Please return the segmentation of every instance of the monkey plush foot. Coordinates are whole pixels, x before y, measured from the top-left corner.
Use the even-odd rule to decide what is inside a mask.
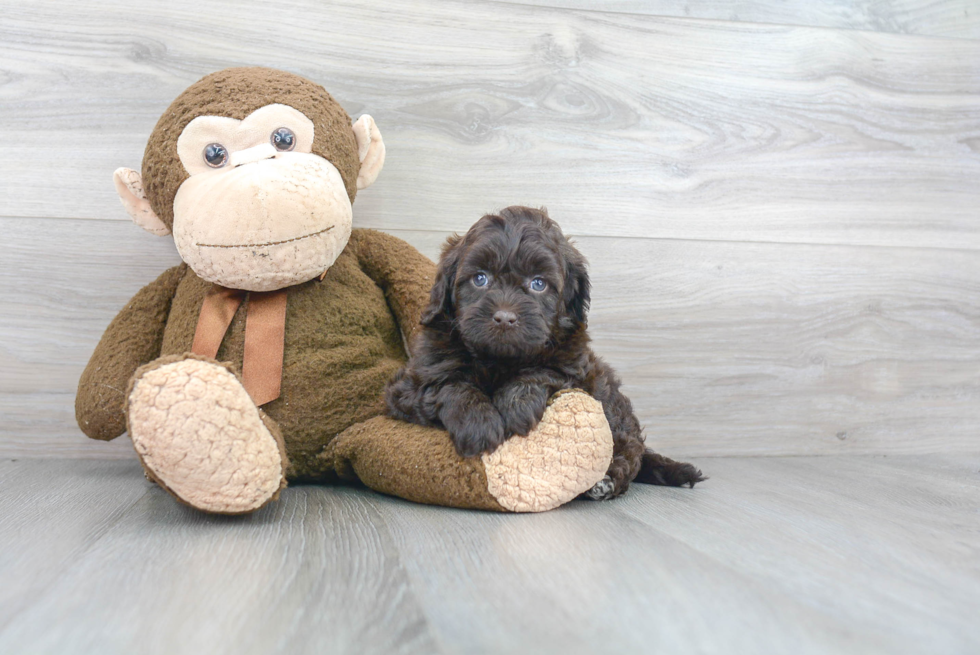
[[[553,509],[579,496],[603,479],[612,458],[613,440],[600,403],[580,390],[557,393],[536,429],[525,437],[513,436],[492,453],[466,459],[459,455],[446,431],[407,423],[387,417],[377,417],[353,426],[337,437],[320,456],[325,466],[331,468],[342,480],[358,480],[374,490],[417,502],[459,508],[517,512],[535,512]]]
[[[542,511],[555,508],[587,491],[604,478],[613,454],[613,439],[600,402],[580,390],[568,390],[554,395],[538,426],[525,437],[512,437],[493,452],[482,456],[490,492],[503,507],[516,512]]]
[[[160,359],[136,370],[127,399],[127,424],[133,444],[149,476],[184,503],[203,511],[227,514],[239,514],[254,511],[277,497],[285,482],[286,456],[277,427],[256,406],[231,370],[211,360],[190,355]]]

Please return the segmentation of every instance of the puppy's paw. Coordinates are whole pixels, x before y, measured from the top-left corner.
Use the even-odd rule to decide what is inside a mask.
[[[524,406],[512,408],[501,412],[504,425],[504,432],[508,437],[513,435],[526,436],[538,425],[544,412],[545,405],[543,403],[540,412]]]
[[[507,436],[517,435],[526,436],[538,425],[547,407],[548,391],[546,387],[524,383],[508,384],[498,391],[492,400],[503,418],[505,432]]]
[[[610,476],[607,475],[584,494],[592,500],[606,500],[611,499],[614,495],[615,484]]]
[[[637,482],[649,484],[680,487],[687,486],[693,488],[696,483],[701,482],[707,479],[698,468],[691,464],[682,462],[678,462],[652,452],[648,451],[643,455],[640,471],[636,478]]]
[[[450,429],[450,436],[459,454],[465,458],[473,457],[483,453],[492,451],[505,441],[505,429],[504,422],[498,411],[491,404],[481,407],[475,407],[461,424]]]
[[[692,489],[696,483],[701,482],[707,479],[698,468],[691,464],[687,463],[678,463],[678,466],[668,473],[668,478],[672,486],[688,486]]]

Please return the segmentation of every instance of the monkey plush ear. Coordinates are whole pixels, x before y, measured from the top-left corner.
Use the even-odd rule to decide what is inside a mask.
[[[167,236],[172,232],[154,212],[145,196],[140,173],[134,170],[126,168],[119,168],[113,173],[114,183],[118,195],[128,213],[134,222],[144,229],[158,236]]]
[[[353,130],[357,141],[359,159],[361,164],[356,182],[358,190],[368,187],[375,181],[383,166],[385,158],[385,147],[380,133],[372,117],[364,114],[353,125]]]

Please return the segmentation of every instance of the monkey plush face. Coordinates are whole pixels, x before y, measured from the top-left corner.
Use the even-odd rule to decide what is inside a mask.
[[[346,245],[351,231],[352,203],[356,190],[372,183],[384,163],[384,145],[371,117],[363,116],[352,126],[346,113],[322,88],[300,77],[267,69],[230,69],[204,78],[179,97],[157,125],[144,157],[143,176],[126,168],[116,171],[116,189],[135,222],[156,234],[173,234],[179,254],[199,277],[223,286],[254,291],[268,291],[308,281],[329,269]]]
[[[180,185],[174,201],[174,238],[181,257],[200,277],[227,287],[266,291],[306,281],[326,271],[346,245],[351,229],[352,210],[342,177],[336,167],[312,151],[315,128],[313,122],[298,110],[278,103],[260,108],[241,121],[227,117],[201,116],[190,122],[177,140],[179,160],[190,176]]]

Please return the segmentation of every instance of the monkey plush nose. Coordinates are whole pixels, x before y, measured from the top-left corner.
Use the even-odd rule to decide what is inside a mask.
[[[498,311],[493,315],[493,320],[496,325],[505,328],[511,328],[516,326],[518,319],[517,315],[513,312],[507,311]]]
[[[271,142],[239,151],[233,152],[230,158],[231,167],[235,167],[249,163],[272,158],[278,153]]]

